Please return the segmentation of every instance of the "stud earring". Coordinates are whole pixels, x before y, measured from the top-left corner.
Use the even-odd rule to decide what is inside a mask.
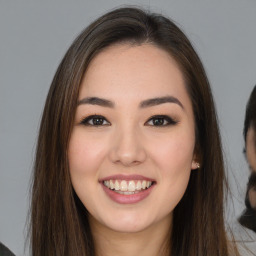
[[[193,162],[193,169],[197,170],[200,169],[200,163],[195,161],[194,159]]]

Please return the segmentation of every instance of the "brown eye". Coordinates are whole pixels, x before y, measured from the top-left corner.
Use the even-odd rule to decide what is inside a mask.
[[[88,117],[87,117],[81,121],[81,124],[88,126],[101,126],[110,125],[110,124],[103,116],[93,115]]]
[[[146,123],[146,125],[153,126],[162,126],[175,125],[177,122],[172,119],[171,117],[167,116],[154,116],[150,118]]]
[[[153,121],[152,122],[154,126],[158,126],[165,125],[167,123],[165,119],[163,118],[155,118],[151,120]]]

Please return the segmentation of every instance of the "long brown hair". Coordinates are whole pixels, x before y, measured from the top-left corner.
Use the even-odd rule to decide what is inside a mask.
[[[31,207],[31,238],[32,252],[33,256],[52,255],[83,255],[90,256],[94,255],[93,241],[88,221],[86,208],[82,204],[73,190],[69,173],[67,150],[74,120],[81,81],[91,60],[100,52],[108,46],[119,43],[128,43],[137,45],[148,43],[165,50],[175,59],[183,74],[188,92],[193,106],[195,120],[196,142],[196,151],[201,165],[200,170],[192,172],[187,189],[182,199],[174,210],[172,234],[170,240],[172,254],[177,256],[228,255],[228,244],[224,224],[224,213],[223,204],[225,180],[221,145],[214,104],[208,80],[201,62],[188,39],[180,29],[169,19],[158,14],[152,14],[137,8],[120,8],[105,14],[94,22],[81,33],[70,47],[59,66],[51,85],[45,105],[40,128],[34,168]]]

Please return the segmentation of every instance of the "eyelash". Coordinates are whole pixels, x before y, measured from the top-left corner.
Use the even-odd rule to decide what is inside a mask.
[[[157,120],[160,121],[160,124],[151,125],[152,126],[163,126],[163,127],[177,124],[177,121],[176,121],[172,118],[166,115],[155,115],[157,116],[153,116],[145,123],[148,125],[146,126],[151,126],[147,124],[148,123],[152,121],[153,121],[153,122]]]
[[[144,124],[147,126],[165,127],[168,126],[175,125],[179,122],[176,121],[172,118],[166,115],[156,115],[149,118],[149,120]],[[111,125],[109,121],[103,116],[99,115],[90,115],[82,120],[80,123],[81,124],[87,126],[97,126],[95,127],[104,126],[109,126]],[[153,124],[148,124],[151,122]],[[98,124],[96,123],[99,122]]]
[[[110,126],[110,122],[104,117],[100,115],[91,115],[83,119],[80,123],[81,124],[87,126],[106,126],[106,125]],[[102,124],[96,124],[93,122],[97,120],[101,120]],[[107,124],[104,124],[104,122],[107,122]],[[90,123],[91,122],[93,123]]]

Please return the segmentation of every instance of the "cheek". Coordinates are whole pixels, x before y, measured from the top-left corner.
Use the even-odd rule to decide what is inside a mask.
[[[256,152],[254,148],[256,146],[252,145],[250,146],[252,147],[247,147],[247,158],[248,162],[252,169],[252,170],[256,170]]]
[[[159,146],[157,150],[152,151],[152,154],[154,154],[154,160],[156,164],[160,170],[159,174],[161,174],[159,178],[162,185],[163,190],[162,192],[164,201],[167,206],[167,210],[171,210],[176,206],[183,196],[187,187],[189,180],[192,167],[192,163],[194,154],[194,149],[195,139],[192,132],[183,134],[183,136],[171,136],[169,140],[162,141],[161,146]]]
[[[102,143],[102,141],[90,134],[85,134],[82,129],[74,128],[71,137],[69,145],[68,152],[69,167],[72,185],[77,195],[87,209],[94,209],[95,205],[94,197],[90,196],[95,193],[95,189],[99,189],[98,182],[99,175],[99,170],[104,158],[106,149],[102,146],[106,145],[106,143]]]
[[[255,191],[252,187],[252,189],[250,189],[248,194],[251,207],[254,209],[256,209],[256,189]]]
[[[178,195],[178,197],[182,196],[186,189],[189,179],[191,171],[191,166],[193,158],[193,146],[189,147],[188,144],[185,144],[173,142],[166,150],[165,152],[167,152],[165,156],[163,156],[162,163],[162,168],[163,172],[162,174],[164,179],[168,180],[168,188],[171,193]]]
[[[151,154],[154,155],[153,157],[157,163],[166,174],[167,175],[171,175],[172,172],[182,172],[182,170],[191,170],[191,166],[194,154],[194,146],[195,142],[194,137],[191,133],[191,136],[181,136],[180,138],[176,137],[173,137],[169,139],[163,140],[157,149],[152,148]]]
[[[76,175],[88,175],[93,174],[95,175],[101,162],[102,157],[103,157],[106,150],[103,146],[107,144],[101,141],[103,140],[96,139],[89,135],[85,136],[82,131],[78,129],[73,131],[71,137],[69,145],[68,156],[71,176]]]

